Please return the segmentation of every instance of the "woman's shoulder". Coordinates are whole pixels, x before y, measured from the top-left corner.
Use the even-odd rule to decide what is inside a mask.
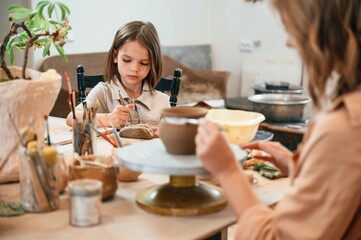
[[[352,132],[361,130],[361,106],[359,103],[361,100],[361,90],[352,93],[346,94],[336,99],[328,109],[323,111],[317,116],[316,121],[325,131],[330,132]]]
[[[352,133],[361,131],[361,119],[359,113],[361,109],[358,111],[353,107],[349,107],[346,102],[342,104],[336,106],[338,107],[331,108],[327,110],[320,112],[317,116],[315,120],[315,124],[318,128],[320,132],[329,133],[337,133],[341,134],[342,133],[346,134],[355,135]]]
[[[350,161],[354,161],[355,156],[361,154],[361,151],[358,143],[361,136],[361,125],[356,126],[351,124],[351,118],[347,109],[343,106],[331,111],[326,111],[319,113],[310,127],[310,132],[305,135],[305,149],[312,149],[322,154],[329,159],[334,159],[338,162],[341,153],[343,159],[348,157]]]

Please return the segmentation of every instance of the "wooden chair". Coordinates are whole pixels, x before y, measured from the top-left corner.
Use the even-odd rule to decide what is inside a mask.
[[[83,102],[86,98],[86,89],[95,87],[99,82],[104,81],[103,75],[85,75],[85,73],[83,65],[79,65],[77,68],[77,73],[78,93],[78,99],[79,103]]]
[[[177,96],[179,91],[182,72],[183,71],[179,68],[176,68],[174,72],[174,76],[173,79],[169,78],[162,77],[159,82],[155,88],[157,90],[163,92],[169,91],[170,93],[170,105],[173,107],[177,105]]]
[[[84,65],[79,65],[77,68],[77,72],[78,92],[78,99],[79,103],[84,101],[86,98],[86,89],[95,87],[99,82],[104,81],[103,75],[85,75]],[[170,105],[173,107],[177,105],[177,97],[179,90],[182,71],[179,67],[174,71],[174,75],[173,79],[169,78],[162,77],[157,85],[155,89],[162,92],[170,91]]]

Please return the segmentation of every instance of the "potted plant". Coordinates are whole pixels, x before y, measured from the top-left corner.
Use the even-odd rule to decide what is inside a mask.
[[[34,10],[14,5],[8,7],[9,14],[10,28],[4,39],[0,44],[0,94],[1,98],[0,107],[1,116],[0,121],[0,182],[15,181],[19,180],[18,165],[17,161],[18,157],[17,145],[20,141],[13,123],[19,129],[27,127],[31,121],[34,122],[33,127],[39,137],[44,135],[44,123],[43,116],[49,114],[54,104],[61,87],[61,75],[54,70],[43,73],[27,68],[27,64],[29,49],[33,48],[37,50],[42,49],[44,57],[50,55],[51,47],[53,45],[66,62],[67,58],[64,53],[63,46],[66,40],[67,32],[71,29],[69,25],[68,16],[70,12],[68,7],[61,3],[53,3],[47,0],[38,2]],[[14,61],[14,51],[24,51],[24,58],[22,67],[7,66],[5,59],[5,54],[9,54],[10,58],[10,66]]]

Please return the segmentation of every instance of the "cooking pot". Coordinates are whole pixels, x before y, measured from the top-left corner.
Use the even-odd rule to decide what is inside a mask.
[[[287,82],[266,82],[262,84],[256,84],[253,88],[255,92],[255,94],[271,93],[278,94],[301,94],[303,93],[303,89],[301,86],[291,85]]]
[[[266,121],[275,122],[288,122],[303,121],[303,113],[305,105],[310,102],[310,98],[307,96],[296,94],[257,94],[249,97],[248,96],[248,100],[252,102],[253,106],[253,111],[260,112],[266,117]]]

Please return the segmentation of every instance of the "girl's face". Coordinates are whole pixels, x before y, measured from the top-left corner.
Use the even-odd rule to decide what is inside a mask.
[[[127,87],[138,86],[142,84],[142,80],[148,75],[150,68],[151,63],[149,57],[148,50],[137,41],[131,41],[126,43],[122,46],[116,51],[114,51],[113,61],[117,64],[118,70],[120,74],[122,83]]]

